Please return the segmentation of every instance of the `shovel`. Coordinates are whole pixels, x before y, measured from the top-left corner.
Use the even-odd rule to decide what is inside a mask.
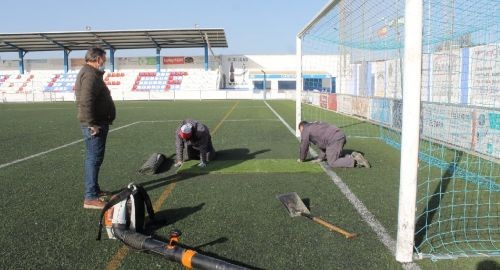
[[[275,197],[280,200],[284,205],[288,211],[290,217],[303,216],[327,228],[332,231],[339,233],[343,235],[348,239],[351,239],[357,236],[357,234],[353,234],[346,231],[338,227],[310,214],[310,212],[304,204],[296,192],[291,193],[278,195]]]

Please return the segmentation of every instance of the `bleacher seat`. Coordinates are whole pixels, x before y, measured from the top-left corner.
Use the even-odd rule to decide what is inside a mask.
[[[0,75],[0,87],[2,86],[9,77],[11,75]]]
[[[175,71],[169,72],[139,72],[132,87],[132,91],[167,91],[173,89],[180,89],[180,87],[174,87],[175,84],[179,86],[182,82],[183,76],[187,75],[187,72]]]
[[[44,88],[44,91],[51,92],[69,92],[74,91],[74,86],[76,82],[76,79],[77,75],[76,71],[71,71],[71,72],[64,74],[54,74],[54,75]]]
[[[9,75],[5,74],[0,76],[0,91],[7,93],[17,93],[29,91],[28,92],[34,91],[35,86],[33,85],[37,82],[33,81],[36,75],[28,73],[29,74],[11,74]]]

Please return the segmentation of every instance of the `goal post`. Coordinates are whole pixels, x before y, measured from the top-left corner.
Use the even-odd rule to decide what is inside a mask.
[[[404,29],[405,33],[413,33],[410,35],[405,35],[404,41],[404,45],[403,102],[401,142],[400,185],[399,189],[398,224],[396,250],[396,259],[401,262],[411,262],[413,258],[416,200],[418,168],[420,113],[421,89],[421,84],[422,76],[421,72],[422,48],[422,14],[423,0],[405,0],[405,22]]]
[[[500,227],[497,222],[500,218],[500,33],[500,20],[497,2],[488,0],[331,0],[296,36],[296,125],[302,120],[330,122],[342,128],[348,137],[363,143],[384,143],[400,152],[397,239],[395,258],[401,262],[409,262],[415,259],[449,259],[461,257],[500,256]],[[395,194],[398,190],[386,190]]]

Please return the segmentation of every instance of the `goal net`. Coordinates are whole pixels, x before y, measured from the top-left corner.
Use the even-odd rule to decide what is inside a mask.
[[[413,218],[412,247],[413,257],[439,259],[466,256],[500,256],[500,20],[500,6],[497,1],[481,0],[431,0],[419,1],[423,17],[405,16],[405,8],[409,1],[335,0],[328,3],[297,36],[298,82],[297,98],[301,101],[297,108],[298,120],[316,120],[330,122],[344,129],[349,137],[378,139],[398,149],[402,148],[403,120],[403,104],[417,103],[421,114],[415,124],[420,136],[413,143],[418,146],[418,161],[416,191],[415,210]],[[405,77],[405,68],[415,63],[405,63],[405,48],[413,44],[404,44],[408,34],[421,37],[421,68],[418,76]],[[405,100],[404,84],[410,80],[420,81],[420,100]],[[419,20],[422,33],[414,32],[406,33],[409,20]]]

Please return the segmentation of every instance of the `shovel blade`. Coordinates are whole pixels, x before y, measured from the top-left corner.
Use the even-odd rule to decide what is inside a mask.
[[[290,216],[293,217],[299,216],[302,214],[300,213],[310,214],[310,212],[298,195],[295,191],[290,193],[277,195],[276,198],[281,201],[287,210]]]

